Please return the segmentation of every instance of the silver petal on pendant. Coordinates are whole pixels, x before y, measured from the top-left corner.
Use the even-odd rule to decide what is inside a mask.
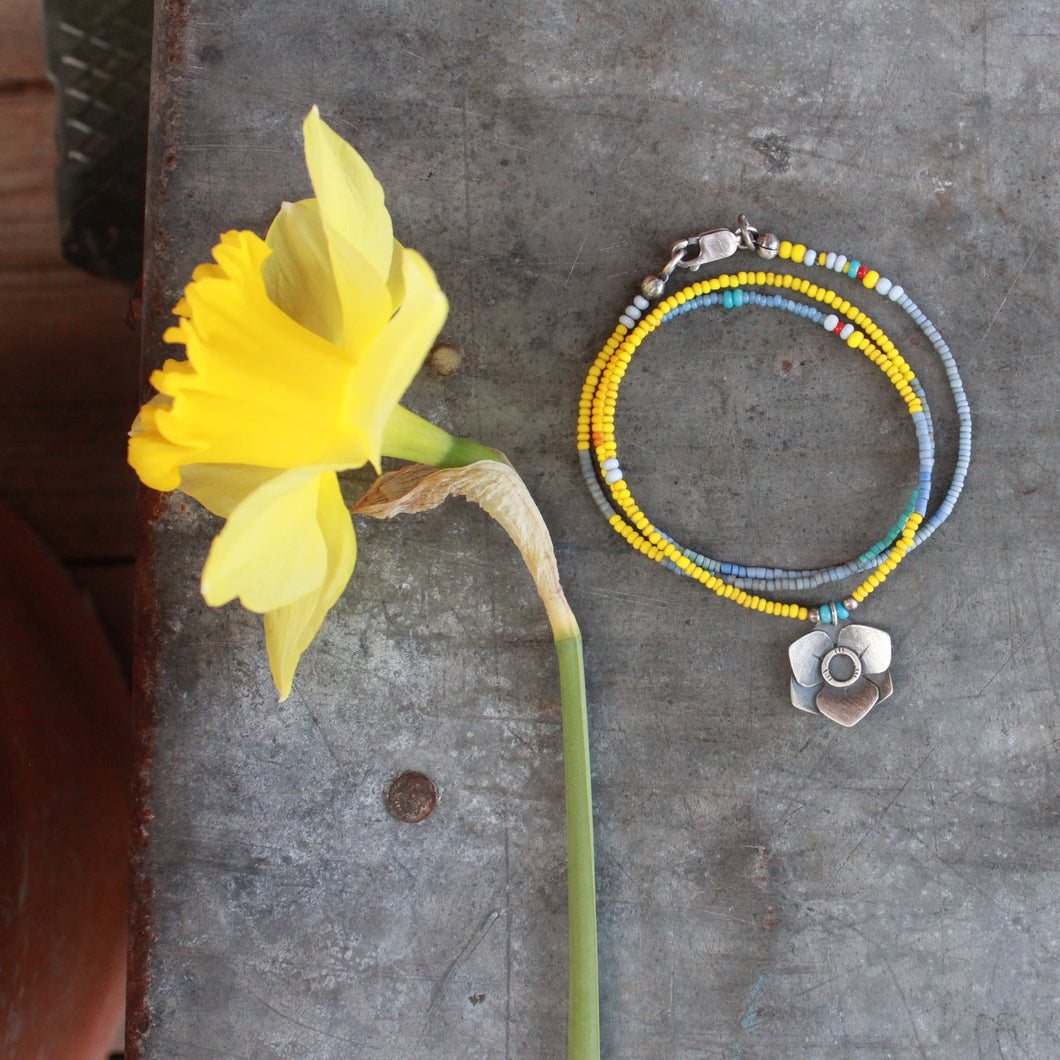
[[[821,714],[844,726],[853,726],[865,716],[880,699],[880,690],[869,679],[863,678],[854,684],[843,688],[835,688],[826,685],[816,694],[816,704]]]
[[[859,654],[865,672],[869,674],[878,674],[888,670],[891,664],[891,637],[886,631],[860,624],[852,624],[840,629],[837,638],[837,645],[850,648]]]
[[[819,714],[816,704],[816,686],[809,687],[802,685],[793,677],[790,682],[791,699],[792,705],[798,709],[814,714]]]
[[[889,671],[882,674],[877,674],[869,675],[869,679],[876,685],[879,690],[879,697],[878,702],[881,702],[889,697],[893,692],[893,682]]]
[[[815,686],[820,683],[820,662],[834,644],[832,638],[822,630],[814,630],[798,639],[788,647],[789,658],[795,680],[806,686]]]

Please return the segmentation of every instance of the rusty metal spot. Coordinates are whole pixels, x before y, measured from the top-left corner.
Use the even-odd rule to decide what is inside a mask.
[[[776,132],[770,132],[766,136],[752,141],[752,147],[762,156],[764,168],[769,172],[777,174],[787,172],[791,167],[791,155],[790,140],[787,135]]]
[[[428,362],[437,374],[444,377],[452,376],[460,369],[462,362],[462,354],[460,348],[447,343],[437,343],[431,351],[428,358]]]
[[[417,823],[424,820],[436,807],[438,800],[437,790],[430,778],[421,772],[409,771],[399,775],[392,780],[386,793],[386,802],[388,810],[397,820],[407,823]]]

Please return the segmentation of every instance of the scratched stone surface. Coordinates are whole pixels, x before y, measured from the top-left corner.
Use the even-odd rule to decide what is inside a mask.
[[[157,15],[148,222],[147,367],[160,363],[167,308],[223,229],[265,229],[280,201],[308,195],[299,124],[311,103],[367,157],[386,187],[398,237],[428,256],[452,302],[444,337],[461,351],[455,374],[420,373],[406,403],[438,423],[502,448],[525,477],[554,533],[562,575],[585,635],[595,793],[604,1053],[615,1060],[853,1060],[890,1057],[1046,1058],[1060,1055],[1057,661],[1058,128],[1058,14],[1051,3],[870,2],[840,6],[573,0],[522,4],[161,1]],[[202,605],[196,580],[217,521],[170,496],[145,503],[140,595],[142,760],[129,1055],[147,1058],[547,1058],[564,1054],[565,878],[558,684],[547,623],[513,546],[481,512],[463,503],[383,526],[360,520],[356,577],[303,662],[292,697],[276,703],[255,616]],[[967,490],[950,522],[859,613],[893,634],[895,695],[850,731],[790,709],[785,646],[806,627],[737,609],[632,553],[601,519],[581,481],[571,435],[583,373],[642,276],[660,267],[675,239],[733,220],[742,210],[760,227],[860,257],[905,286],[945,334],[963,369],[978,432]],[[916,454],[886,380],[806,323],[771,313],[688,316],[647,342],[625,381],[620,434],[640,503],[676,536],[763,563],[838,561],[868,545],[901,511]],[[923,376],[939,419],[943,469],[953,466],[953,411],[924,340],[886,305],[875,313]],[[389,779],[408,768],[427,772],[439,789],[438,809],[418,826],[390,819],[383,801]],[[351,502],[367,480],[355,473],[344,483]]]

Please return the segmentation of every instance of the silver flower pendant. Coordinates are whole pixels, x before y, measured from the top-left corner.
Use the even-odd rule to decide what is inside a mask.
[[[885,631],[863,625],[854,624],[844,626],[820,625],[789,646],[789,657],[792,669],[791,690],[792,703],[796,708],[812,713],[819,713],[844,726],[854,726],[877,704],[890,696],[893,690],[889,669],[891,662],[891,638]]]

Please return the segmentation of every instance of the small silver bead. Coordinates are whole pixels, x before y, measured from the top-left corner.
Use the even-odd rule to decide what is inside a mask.
[[[820,621],[820,612],[818,608],[810,608],[808,617],[810,622],[817,623]]]
[[[780,246],[780,241],[777,235],[773,233],[766,233],[756,237],[756,248],[758,256],[765,259],[771,259],[777,256]]]
[[[665,282],[657,276],[652,275],[645,278],[641,285],[641,289],[646,298],[653,299],[659,299],[663,295],[665,288]]]
[[[848,596],[843,599],[843,604],[848,610],[853,611],[858,608],[859,604],[857,600],[851,596]]]

